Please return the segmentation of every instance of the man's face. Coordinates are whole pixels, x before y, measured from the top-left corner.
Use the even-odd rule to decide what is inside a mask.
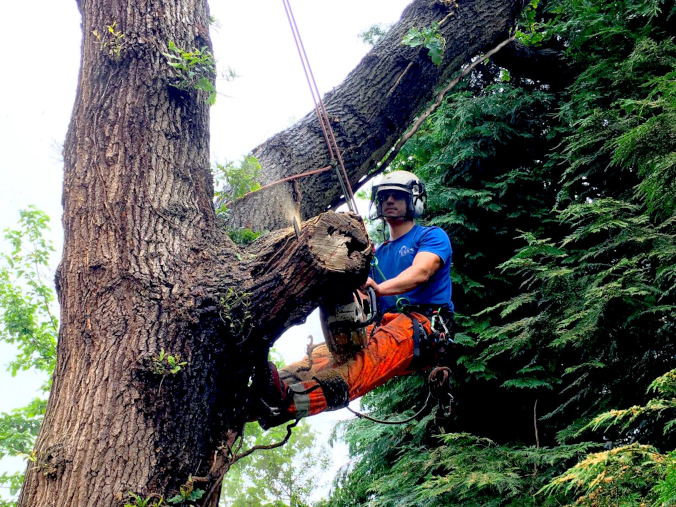
[[[385,218],[403,218],[406,216],[407,208],[407,200],[408,196],[406,192],[397,190],[385,190],[378,192],[377,197],[380,202],[383,216]]]

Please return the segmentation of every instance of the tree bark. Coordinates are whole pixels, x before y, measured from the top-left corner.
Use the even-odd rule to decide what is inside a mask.
[[[81,67],[75,105],[64,148],[63,224],[65,236],[63,258],[55,277],[61,310],[57,363],[45,418],[35,446],[36,461],[29,465],[18,505],[47,507],[118,506],[131,502],[130,492],[145,498],[171,497],[188,484],[211,492],[229,460],[228,449],[239,435],[248,415],[250,377],[255,365],[267,360],[268,349],[283,330],[303,320],[325,294],[352,289],[366,278],[372,248],[359,216],[326,212],[303,223],[300,236],[279,221],[268,222],[275,231],[243,249],[233,243],[216,220],[209,160],[209,112],[203,91],[177,88],[176,71],[166,63],[168,42],[188,51],[209,46],[207,0],[189,0],[133,2],[129,0],[80,0],[83,34]],[[374,88],[359,88],[366,78],[351,74],[352,98],[364,93],[363,110],[328,108],[346,127],[337,130],[342,143],[348,135],[362,140],[346,152],[351,160],[375,160],[411,116],[389,108]],[[305,118],[298,127],[261,147],[264,162],[277,158],[278,170],[300,170],[324,160],[308,135],[312,121]],[[493,19],[497,31],[506,31],[508,12],[481,2],[462,4],[459,13],[467,33],[454,35],[448,46],[500,37],[480,37],[469,16],[476,14],[476,21]],[[387,100],[398,104],[417,95],[409,90],[430,74],[444,76],[448,71],[430,67],[424,58],[410,57],[416,62]],[[385,72],[378,63],[387,60],[383,47],[367,59],[374,62],[369,79],[388,86],[408,63],[405,58]],[[306,217],[326,207],[336,192],[315,195],[301,207]],[[430,0],[419,0],[407,12],[441,15],[449,11]],[[331,178],[300,183],[301,192],[321,191]],[[183,365],[172,373],[164,353]],[[458,66],[469,51],[447,60]],[[423,83],[428,90],[415,99],[419,105],[433,84]],[[216,497],[199,501],[215,505]],[[246,216],[258,221],[252,208]],[[352,164],[351,178],[360,175]]]
[[[432,98],[436,90],[473,57],[492,48],[507,38],[523,5],[522,0],[459,0],[415,0],[404,12],[401,18],[338,87],[326,95],[324,101],[349,175],[350,183],[354,186],[375,167],[402,135],[416,116]],[[305,219],[326,210],[328,205],[339,200],[341,194],[334,170],[282,184],[251,194],[229,206],[231,211],[228,226],[234,228],[248,228],[259,231],[288,227],[295,213]],[[315,113],[311,112],[291,127],[275,135],[252,151],[262,165],[262,186],[292,175],[327,166],[330,161],[325,141]],[[426,50],[402,45],[401,41],[411,28],[423,28],[445,19],[438,30],[447,42],[441,66],[434,65]]]

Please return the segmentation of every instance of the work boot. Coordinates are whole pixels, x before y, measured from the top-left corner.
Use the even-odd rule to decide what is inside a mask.
[[[254,416],[262,428],[267,430],[272,427],[280,425],[294,418],[289,412],[289,408],[293,402],[293,394],[288,387],[281,381],[278,370],[272,362],[269,362],[263,366],[256,368],[252,381],[252,392],[254,408]]]

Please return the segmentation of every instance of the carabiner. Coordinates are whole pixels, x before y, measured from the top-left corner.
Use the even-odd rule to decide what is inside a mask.
[[[407,298],[403,297],[396,299],[396,306],[397,310],[401,312],[405,312],[406,311],[406,307],[410,306],[410,302]]]

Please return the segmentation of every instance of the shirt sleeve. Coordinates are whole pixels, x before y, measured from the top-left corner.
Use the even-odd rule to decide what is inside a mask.
[[[423,234],[420,239],[420,244],[418,248],[418,252],[429,252],[438,255],[445,266],[451,262],[452,250],[448,235],[440,227],[432,227]]]

